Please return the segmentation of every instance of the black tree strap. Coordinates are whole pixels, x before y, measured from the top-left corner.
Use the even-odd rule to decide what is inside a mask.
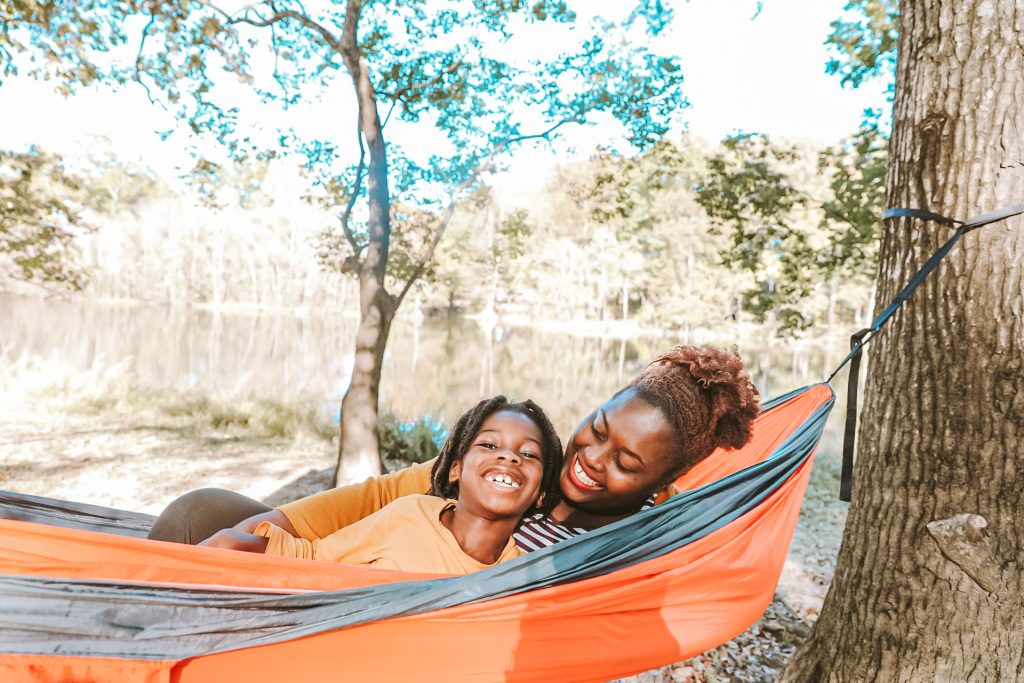
[[[847,392],[847,405],[839,499],[850,503],[851,497],[853,458],[857,421],[857,402],[860,364],[864,338],[873,331],[869,328],[865,328],[851,336],[851,349],[857,349],[856,354],[851,358]]]
[[[847,397],[847,409],[839,499],[850,503],[852,492],[852,477],[857,419],[857,406],[860,362],[863,349],[892,317],[949,252],[964,234],[989,224],[1024,213],[1024,204],[1018,204],[974,217],[963,222],[924,210],[901,208],[888,209],[883,214],[883,220],[902,217],[918,218],[957,228],[955,232],[928,260],[917,272],[884,310],[880,312],[870,326],[851,336],[851,348],[849,353],[829,376],[825,383],[830,383],[837,373],[849,363],[850,367]]]

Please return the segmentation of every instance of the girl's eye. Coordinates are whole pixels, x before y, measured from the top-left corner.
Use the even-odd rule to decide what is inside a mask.
[[[541,458],[540,454],[531,452],[527,452],[523,451],[524,452],[520,452],[520,456],[527,458],[536,459]]]
[[[492,449],[496,448],[496,445],[492,443],[488,442],[479,442],[477,445],[486,449]]]

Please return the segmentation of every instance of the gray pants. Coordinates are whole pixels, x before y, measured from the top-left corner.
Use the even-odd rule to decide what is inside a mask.
[[[222,529],[231,527],[251,516],[272,510],[272,508],[258,501],[228,490],[207,488],[193,491],[183,495],[171,502],[158,517],[148,535],[149,539],[191,544],[197,544]]]

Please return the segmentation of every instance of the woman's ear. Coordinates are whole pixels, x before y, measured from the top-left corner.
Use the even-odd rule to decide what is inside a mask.
[[[461,461],[457,460],[451,464],[448,475],[448,482],[453,484],[458,482],[459,480],[461,469]]]

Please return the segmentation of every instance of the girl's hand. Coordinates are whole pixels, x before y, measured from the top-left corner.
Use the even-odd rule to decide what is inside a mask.
[[[209,538],[199,543],[198,546],[215,547],[257,553],[264,553],[268,543],[268,538],[243,532],[233,528],[219,531]]]

